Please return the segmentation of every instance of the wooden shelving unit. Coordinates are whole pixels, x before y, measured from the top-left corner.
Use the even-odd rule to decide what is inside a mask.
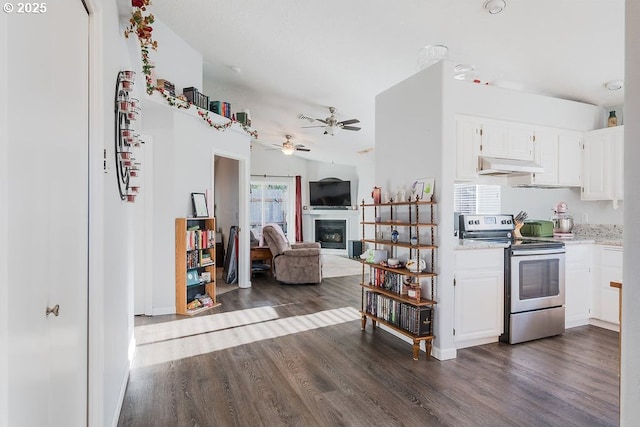
[[[220,305],[217,301],[216,292],[216,273],[215,218],[175,218],[175,252],[176,314],[193,315],[203,312]],[[189,309],[188,305],[195,299],[197,294],[202,295],[207,294],[211,299],[214,305]],[[206,281],[200,280],[204,272],[209,274],[210,280]],[[189,276],[198,278],[197,282],[189,280]]]
[[[430,263],[427,268],[420,271],[410,270],[402,266],[390,267],[384,263],[374,264],[362,260],[361,303],[361,329],[365,331],[367,318],[375,329],[379,323],[411,339],[413,343],[413,360],[419,360],[420,343],[424,341],[427,358],[431,355],[433,335],[433,316],[436,303],[434,295],[435,279],[437,275],[434,271],[435,261],[434,229],[436,225],[433,220],[435,202],[415,200],[407,202],[361,204],[363,244],[368,243],[376,249],[388,248],[389,258],[398,257],[398,249],[409,259],[421,259],[421,253],[429,252]],[[391,233],[403,227],[403,236],[407,241],[378,238],[381,230]],[[385,214],[385,218],[374,222],[365,220],[365,208],[373,208],[374,217],[378,218]],[[416,288],[421,288],[424,281],[428,281],[429,298],[425,298],[421,291],[416,293]],[[421,208],[428,211],[429,218],[428,222],[420,222]],[[420,241],[421,229],[428,228],[426,241]],[[374,238],[367,238],[367,226],[373,226]],[[369,281],[365,282],[365,271],[369,268]],[[404,214],[402,219],[396,219],[400,213]],[[405,208],[404,212],[397,211]]]

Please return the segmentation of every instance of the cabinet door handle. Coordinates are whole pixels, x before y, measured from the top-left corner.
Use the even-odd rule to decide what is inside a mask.
[[[46,316],[47,316],[52,313],[53,313],[55,317],[59,316],[59,304],[57,304],[52,308],[47,307],[46,310]]]

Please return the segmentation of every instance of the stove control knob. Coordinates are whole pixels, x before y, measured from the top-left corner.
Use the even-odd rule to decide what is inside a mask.
[[[506,220],[502,220],[501,222],[502,224],[506,224],[508,222]]]
[[[480,222],[479,220],[475,220],[474,222],[477,226],[478,224],[479,226]]]
[[[468,224],[471,224],[469,225],[473,224],[473,220],[468,220]]]

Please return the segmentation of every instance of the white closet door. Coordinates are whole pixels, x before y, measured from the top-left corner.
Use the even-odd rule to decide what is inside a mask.
[[[87,395],[88,197],[88,14],[81,0],[58,0],[46,4],[47,12],[26,14],[13,13],[8,19],[6,51],[1,59],[7,61],[8,67],[8,192],[8,332],[9,426],[86,426]],[[59,306],[59,316],[45,314],[47,307]]]

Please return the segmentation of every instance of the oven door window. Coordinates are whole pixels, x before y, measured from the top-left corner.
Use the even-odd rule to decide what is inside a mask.
[[[523,260],[519,262],[519,300],[525,300],[557,296],[560,292],[560,259],[542,259],[540,260]]]

